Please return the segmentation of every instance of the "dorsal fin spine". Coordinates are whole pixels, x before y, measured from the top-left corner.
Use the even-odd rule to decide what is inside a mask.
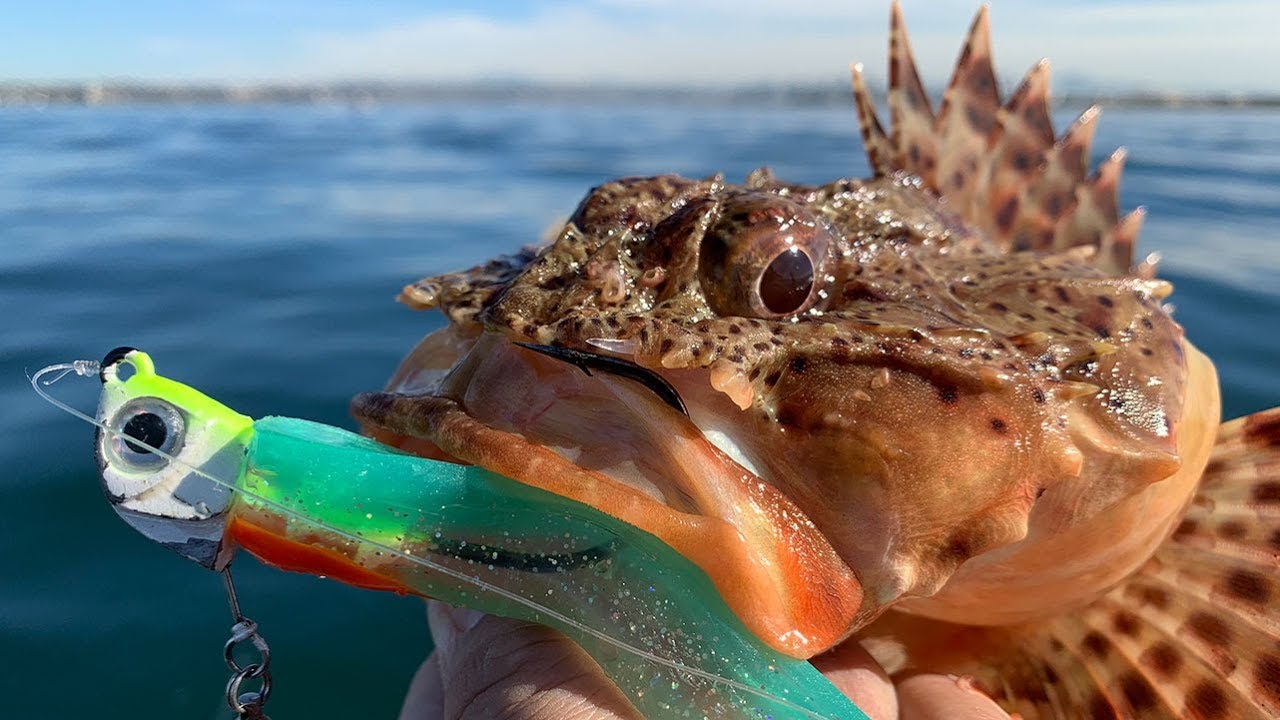
[[[853,66],[854,97],[868,159],[876,178],[903,172],[916,176],[954,211],[1008,250],[1050,251],[1088,244],[1100,250],[1094,262],[1111,274],[1133,273],[1133,253],[1142,216],[1130,213],[1121,220],[1118,208],[1118,190],[1124,155],[1119,150],[1087,177],[1090,148],[1099,110],[1089,107],[1060,137],[1055,135],[1049,110],[1049,65],[1045,59],[1032,68],[1007,103],[1002,104],[991,60],[989,9],[984,5],[975,17],[936,116],[919,76],[899,1],[891,7],[889,62],[889,132],[881,126],[860,65]]]

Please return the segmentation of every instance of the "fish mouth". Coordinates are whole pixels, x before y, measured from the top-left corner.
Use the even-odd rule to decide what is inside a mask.
[[[426,457],[478,465],[494,472],[586,504],[655,535],[705,571],[739,619],[766,644],[793,657],[809,657],[838,643],[854,629],[863,591],[854,574],[805,514],[732,452],[731,440],[713,440],[689,418],[673,385],[656,372],[614,357],[588,351],[523,345],[499,332],[485,332],[442,377],[442,359],[415,350],[384,392],[356,396],[351,410],[369,433],[380,441]]]

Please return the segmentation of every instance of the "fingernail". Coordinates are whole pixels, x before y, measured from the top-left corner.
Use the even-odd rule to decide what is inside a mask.
[[[457,627],[459,632],[465,632],[474,628],[480,621],[484,617],[485,613],[477,610],[467,608],[448,606],[448,613],[453,624]]]
[[[475,610],[453,606],[443,602],[433,600],[428,603],[428,620],[432,635],[437,647],[447,650],[457,636],[474,628],[485,615]]]

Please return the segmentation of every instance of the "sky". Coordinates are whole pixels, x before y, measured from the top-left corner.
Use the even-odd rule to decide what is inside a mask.
[[[885,0],[500,0],[489,2],[450,0],[342,2],[335,0],[175,0],[7,2],[0,30],[0,81],[84,80],[321,82],[334,80],[459,81],[483,79],[659,85],[830,84],[846,81],[850,61],[863,61],[870,76],[884,77],[889,2]],[[1004,83],[1011,84],[1040,58],[1049,56],[1059,85],[1173,92],[1280,92],[1279,2],[1272,0],[994,0],[991,4],[996,63]],[[904,9],[923,77],[936,91],[948,75],[978,2],[974,0],[905,0]]]

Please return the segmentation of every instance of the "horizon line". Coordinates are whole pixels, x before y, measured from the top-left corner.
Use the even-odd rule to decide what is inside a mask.
[[[688,83],[569,81],[494,77],[443,81],[366,79],[221,81],[130,79],[35,81],[0,79],[0,106],[31,105],[218,104],[342,104],[425,103],[445,101],[607,101],[614,102],[662,100],[684,104],[749,104],[848,105],[852,98],[848,84],[811,81],[790,83],[772,81],[729,83]],[[1052,106],[1102,103],[1110,106],[1205,107],[1280,107],[1280,92],[1254,91],[1175,91],[1090,87],[1084,82],[1051,98]]]

